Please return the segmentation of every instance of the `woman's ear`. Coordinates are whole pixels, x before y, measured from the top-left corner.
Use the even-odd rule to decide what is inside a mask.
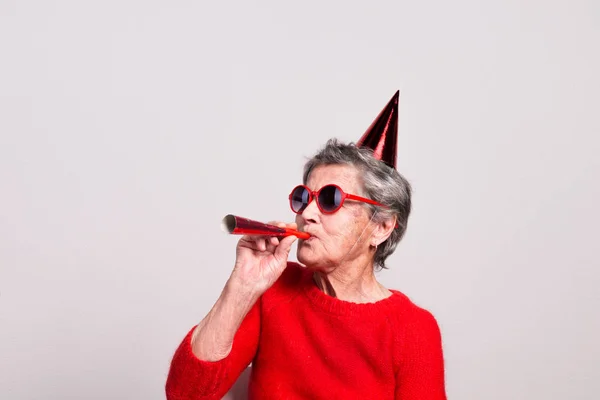
[[[392,217],[384,220],[376,224],[375,228],[371,236],[372,243],[371,244],[376,247],[388,239],[397,225],[396,217]]]

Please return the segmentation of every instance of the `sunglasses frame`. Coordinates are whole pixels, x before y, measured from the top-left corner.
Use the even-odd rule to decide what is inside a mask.
[[[333,214],[341,209],[346,199],[354,200],[378,206],[385,208],[390,208],[387,206],[370,199],[355,195],[346,193],[339,186],[335,184],[327,184],[322,187],[316,191],[312,191],[305,185],[299,185],[294,188],[289,195],[290,207],[294,213],[298,214],[302,214],[303,210],[299,212],[295,211],[292,204],[292,196],[295,191],[299,188],[303,188],[309,193],[309,197],[307,205],[304,209],[315,199],[318,207],[320,211],[324,214]],[[335,210],[331,211],[327,211],[323,209],[318,199],[320,193],[324,188],[333,186],[340,192],[342,197],[339,206]]]

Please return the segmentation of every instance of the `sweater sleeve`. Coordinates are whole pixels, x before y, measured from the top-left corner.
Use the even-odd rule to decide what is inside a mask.
[[[244,370],[249,365],[256,353],[259,339],[260,325],[260,299],[246,316],[235,335],[231,350],[228,356],[218,361],[204,361],[196,357],[192,350],[191,340],[195,327],[186,335],[176,351],[172,359],[165,389],[167,400],[219,400],[227,393]]]
[[[444,363],[440,330],[437,322],[429,311],[418,308],[415,314],[405,328],[399,345],[400,351],[400,366],[398,370],[396,382],[395,397],[398,400],[446,400]]]

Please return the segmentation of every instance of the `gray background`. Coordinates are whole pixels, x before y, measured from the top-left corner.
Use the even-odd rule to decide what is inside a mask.
[[[390,260],[391,269],[378,275],[385,285],[402,291],[436,315],[443,333],[447,371],[447,388],[450,399],[597,399],[600,388],[599,255],[599,211],[600,4],[596,1],[263,2],[133,1],[0,1],[0,399],[161,399],[171,355],[184,335],[213,305],[231,269],[237,237],[220,233],[219,222],[227,212],[263,221],[294,219],[286,201],[290,189],[300,182],[302,163],[331,137],[356,141],[395,91],[400,88],[399,169],[414,185],[414,209],[406,237]]]

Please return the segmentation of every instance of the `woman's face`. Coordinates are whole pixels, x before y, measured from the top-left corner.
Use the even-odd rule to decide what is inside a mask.
[[[300,230],[310,233],[312,237],[306,240],[299,240],[297,254],[298,261],[306,266],[327,270],[335,268],[343,261],[352,261],[362,257],[369,257],[370,238],[373,228],[369,223],[371,216],[365,203],[350,200],[346,200],[341,208],[333,214],[323,214],[319,209],[314,198],[301,214],[297,214],[296,221]],[[306,185],[312,191],[317,191],[322,187],[329,184],[337,184],[345,193],[364,196],[361,187],[358,170],[351,166],[345,165],[322,165],[312,170]]]

